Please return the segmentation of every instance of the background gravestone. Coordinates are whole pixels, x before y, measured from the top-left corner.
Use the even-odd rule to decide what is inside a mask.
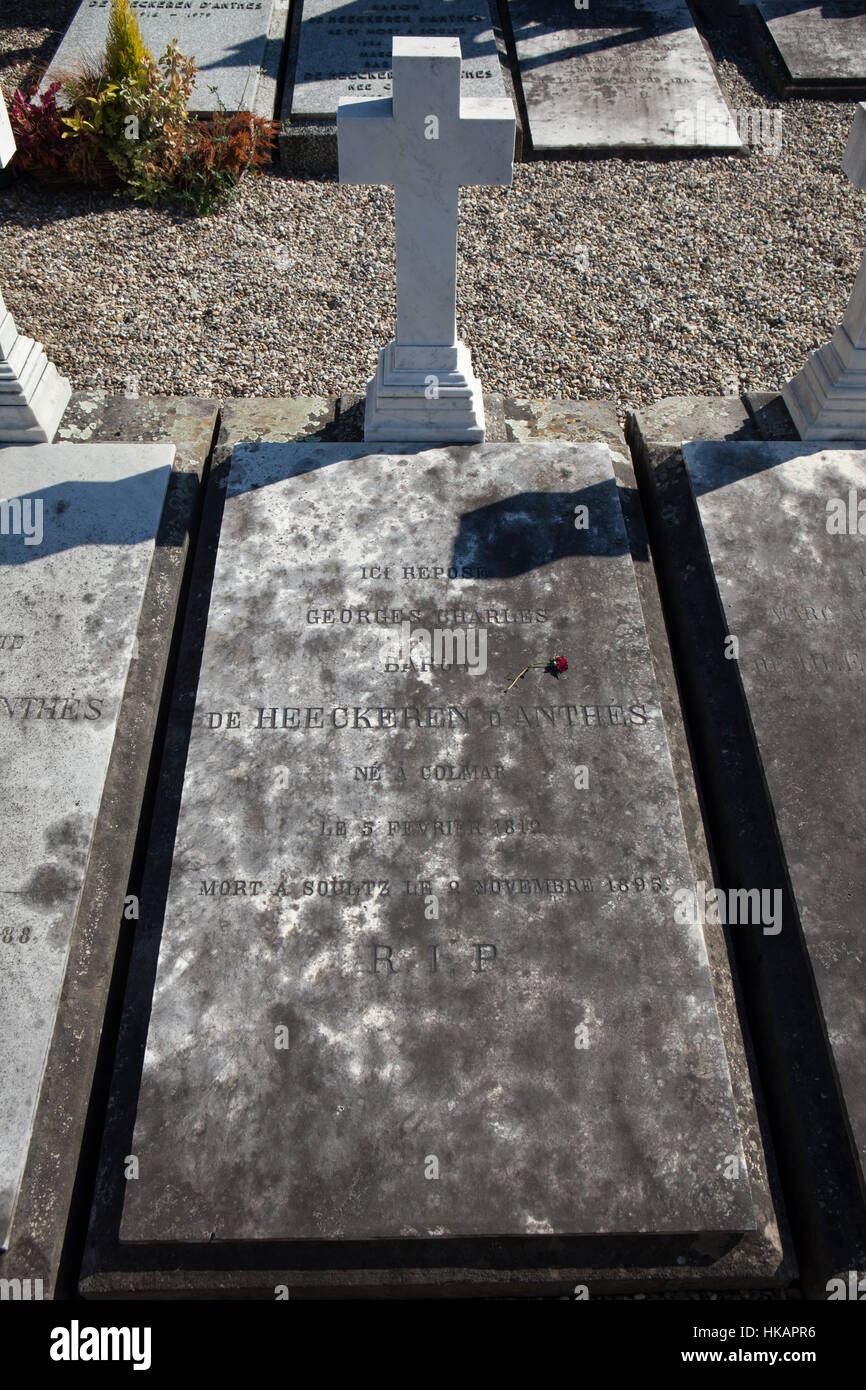
[[[229,111],[255,110],[260,70],[265,60],[276,0],[163,0],[131,0],[145,42],[156,60],[161,56],[169,42],[176,39],[184,55],[195,59],[198,67],[196,83],[189,104],[190,111],[211,112],[222,106]],[[43,88],[65,72],[74,70],[81,60],[100,56],[104,50],[108,32],[109,0],[83,0],[43,80]],[[285,21],[285,5],[280,10]]]
[[[835,97],[866,96],[866,12],[861,0],[832,0],[831,4],[819,0],[757,0],[748,11],[760,57],[770,53],[776,61],[766,65],[776,85],[786,95]]]
[[[571,0],[507,0],[533,152],[553,157],[569,152],[602,151],[644,153],[689,147],[709,152],[740,153],[742,149],[738,133],[685,0],[646,0],[637,8],[626,0],[592,0],[587,9],[576,9]]]
[[[287,169],[306,161],[318,168],[337,171],[336,120],[338,104],[347,99],[389,98],[392,94],[391,50],[393,36],[458,37],[461,47],[461,90],[464,97],[503,97],[507,94],[488,0],[409,0],[396,7],[383,7],[374,0],[304,0],[298,24],[293,27],[294,66],[290,57],[282,109],[281,156]]]

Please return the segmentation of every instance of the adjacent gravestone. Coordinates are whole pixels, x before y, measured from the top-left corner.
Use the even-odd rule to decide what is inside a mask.
[[[196,84],[189,103],[190,111],[211,112],[223,107],[228,111],[255,110],[260,70],[265,60],[275,0],[130,0],[143,37],[154,58],[160,57],[171,40],[177,40],[184,55],[195,58],[198,69]],[[43,80],[43,86],[77,68],[82,61],[97,59],[105,52],[111,0],[83,0]]]
[[[284,161],[292,165],[305,159],[324,169],[336,166],[336,124],[338,106],[345,100],[387,98],[392,95],[392,40],[394,35],[436,38],[457,37],[461,47],[461,89],[464,97],[504,98],[506,94],[488,0],[470,4],[465,0],[409,0],[399,5],[384,5],[375,0],[355,0],[348,5],[339,0],[304,0],[296,41],[296,62],[289,72],[283,99],[282,117],[285,124],[280,139]]]
[[[510,0],[508,4],[533,152],[554,157],[563,153],[671,151],[688,147],[697,152],[739,153],[742,149],[737,127],[726,104],[685,0],[647,0],[637,8],[626,0],[593,0],[589,7],[577,8],[571,0]]]
[[[481,442],[485,435],[481,385],[473,373],[469,348],[456,337],[456,280],[458,188],[461,184],[511,184],[515,121],[508,98],[462,98],[458,38],[393,38],[394,98],[345,101],[338,111],[340,180],[349,183],[394,184],[397,255],[397,328],[395,340],[380,351],[377,372],[367,391],[364,437],[367,441]]]
[[[866,452],[784,443],[686,444],[684,454],[723,611],[724,627],[738,642],[737,669],[774,821],[762,833],[768,845],[778,837],[799,923],[789,929],[802,932],[820,1015],[862,1184],[866,1154],[866,1092],[862,1062],[866,1033],[866,960],[864,956],[862,908],[866,890],[861,841],[866,809],[861,746],[866,564]],[[705,696],[693,716],[694,726],[714,720]],[[781,938],[763,944],[764,956],[788,949]],[[726,756],[735,763],[741,756],[728,739]],[[759,517],[760,545],[752,542]],[[853,1206],[843,1219],[856,1224]],[[830,1112],[830,1097],[825,1094],[823,1110]]]
[[[0,449],[0,751],[4,770],[0,804],[0,899],[3,905],[0,939],[0,1241],[5,1249],[67,962],[67,955],[122,697],[175,446],[65,444]]]
[[[681,817],[610,453],[603,445],[521,444],[432,451],[298,443],[234,448],[186,771],[134,1139],[139,1179],[127,1184],[121,1237],[125,1242],[328,1241],[577,1234],[622,1239],[665,1233],[684,1251],[696,1237],[735,1239],[755,1225],[702,931],[676,919],[676,894],[693,886]],[[570,664],[562,676],[542,667],[561,652]],[[506,690],[529,661],[540,664]]]
[[[866,14],[861,0],[834,0],[831,4],[810,0],[756,0],[749,12],[760,53],[772,51],[778,68],[770,74],[784,93],[789,95],[837,97],[866,95]]]
[[[866,441],[866,256],[864,252],[857,278],[842,323],[830,343],[810,355],[807,365],[783,388],[782,394],[801,439]],[[866,103],[858,107],[843,161],[843,170],[857,188],[866,191]]]

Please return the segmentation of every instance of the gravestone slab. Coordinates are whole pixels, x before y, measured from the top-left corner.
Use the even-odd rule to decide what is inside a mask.
[[[769,43],[782,68],[784,89],[791,94],[816,95],[866,95],[866,12],[861,0],[834,0],[830,3],[810,3],[806,0],[793,4],[788,0],[756,0],[756,17],[761,37]]]
[[[176,39],[184,55],[195,59],[199,70],[188,109],[199,112],[212,112],[222,106],[231,111],[255,109],[259,72],[266,54],[275,0],[130,0],[145,42],[155,59],[160,58],[169,42]],[[81,60],[97,58],[105,51],[111,0],[83,0],[43,80],[42,87],[77,67]]]
[[[863,849],[866,796],[862,774],[861,699],[866,657],[864,642],[866,563],[866,520],[858,533],[858,498],[866,498],[866,451],[793,443],[685,444],[684,453],[729,634],[739,638],[738,670],[790,880],[823,1021],[863,1181],[866,1152],[866,1091],[862,1062],[866,1031],[866,966],[861,905],[866,895]],[[760,545],[749,543],[759,517]],[[827,530],[841,516],[842,532]]]
[[[554,155],[569,151],[643,152],[669,150],[741,153],[742,147],[734,119],[726,104],[685,0],[646,0],[637,8],[624,0],[593,0],[587,9],[577,10],[571,0],[509,0],[508,6],[534,153]]]
[[[348,6],[339,0],[304,0],[293,89],[286,91],[283,119],[335,121],[339,103],[349,97],[372,99],[392,96],[392,40],[395,35],[459,38],[462,52],[461,83],[463,96],[500,98],[505,95],[488,0],[408,0],[400,5],[383,4],[376,0],[356,0]]]
[[[0,742],[4,771],[0,803],[0,891],[2,898],[0,1018],[0,1243],[6,1245],[67,961],[68,948],[134,642],[137,622],[174,453],[174,446],[106,444],[7,447],[0,450]]]
[[[141,1177],[125,1186],[123,1242],[196,1242],[614,1233],[746,1233],[754,1220],[702,931],[674,920],[674,892],[692,883],[683,827],[610,453],[602,445],[518,444],[432,450],[296,443],[236,445],[229,476],[132,1147]],[[520,669],[563,652],[571,663],[564,676],[533,668],[505,693]]]

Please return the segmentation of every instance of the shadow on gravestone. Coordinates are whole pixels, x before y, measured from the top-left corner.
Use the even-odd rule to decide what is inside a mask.
[[[522,492],[463,515],[453,548],[452,566],[481,565],[490,579],[512,578],[572,556],[617,556],[630,553],[626,537],[611,525],[607,515],[620,508],[616,482],[612,479],[574,492]],[[587,529],[576,529],[575,512],[582,507],[586,507]]]
[[[670,6],[664,6],[664,13],[650,6],[628,7],[594,4],[577,11],[565,0],[537,0],[532,9],[533,19],[515,23],[515,15],[511,13],[511,25],[515,40],[526,37],[536,40],[546,34],[561,34],[565,28],[608,29],[619,20],[633,26],[626,33],[608,34],[603,38],[592,39],[521,59],[519,68],[523,72],[561,62],[565,59],[586,57],[593,53],[608,51],[640,43],[650,37],[659,37],[693,27],[692,17],[687,10],[684,14],[671,11]],[[623,13],[616,13],[622,7]]]
[[[154,538],[152,523],[142,512],[141,501],[151,492],[155,472],[169,472],[168,468],[149,471],[114,482],[91,482],[73,481],[53,485],[39,492],[18,494],[15,499],[0,500],[0,568],[16,566],[82,546],[134,546]],[[7,535],[13,523],[13,513],[9,501],[16,500],[29,528],[41,517],[42,536],[37,542],[28,544],[23,536]],[[74,533],[59,534],[51,520],[70,510],[84,520]],[[157,538],[156,544],[171,544],[171,540],[163,536]],[[0,493],[3,488],[0,474]]]

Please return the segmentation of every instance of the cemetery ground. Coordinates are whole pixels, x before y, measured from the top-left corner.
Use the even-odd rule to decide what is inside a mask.
[[[517,163],[513,187],[460,189],[457,328],[469,345],[486,391],[514,397],[613,399],[619,413],[668,396],[774,390],[799,369],[810,350],[830,338],[850,295],[862,247],[863,199],[839,170],[855,107],[854,102],[779,101],[752,56],[742,27],[729,22],[705,30],[731,110],[763,113],[763,134],[748,157]],[[8,307],[79,390],[204,396],[324,396],[365,390],[378,345],[390,336],[394,293],[393,194],[387,187],[342,187],[332,178],[294,179],[272,172],[244,180],[238,200],[219,215],[193,219],[138,207],[113,196],[22,182],[0,190],[0,239]],[[3,0],[0,15],[0,78],[7,100],[36,62],[47,63],[75,5],[27,5],[27,29],[18,28],[25,8]]]
[[[863,573],[856,490],[866,476],[863,446],[802,447],[777,392],[833,334],[851,297],[864,245],[863,195],[841,171],[856,102],[778,99],[734,21],[699,22],[729,106],[741,114],[747,156],[518,161],[511,186],[460,187],[456,321],[484,390],[487,442],[461,448],[455,420],[476,437],[481,392],[449,335],[449,204],[460,170],[505,179],[512,115],[466,109],[432,150],[419,143],[417,113],[460,92],[456,39],[394,40],[394,111],[340,113],[342,176],[400,168],[402,287],[395,334],[394,193],[270,169],[246,177],[227,208],[205,217],[143,207],[113,194],[13,179],[0,185],[0,257],[6,306],[75,389],[54,444],[5,450],[7,491],[49,497],[45,554],[6,547],[0,678],[28,674],[51,695],[5,694],[10,838],[3,938],[41,948],[4,957],[7,1034],[44,1040],[23,1049],[0,1146],[0,1275],[84,1299],[554,1298],[777,1303],[783,1319],[799,1302],[866,1297],[865,1093],[859,859],[849,853],[864,810],[845,729],[858,739]],[[0,83],[7,98],[50,58],[75,6],[0,3]],[[405,270],[431,225],[445,230],[419,290]],[[704,911],[713,882],[731,893],[728,921]],[[825,523],[825,495],[845,513],[847,549]],[[856,357],[842,411],[862,406]],[[380,358],[362,444],[360,398]],[[755,883],[761,916],[735,916]],[[484,633],[483,660],[469,661],[469,633]],[[381,645],[398,620],[407,651]]]

